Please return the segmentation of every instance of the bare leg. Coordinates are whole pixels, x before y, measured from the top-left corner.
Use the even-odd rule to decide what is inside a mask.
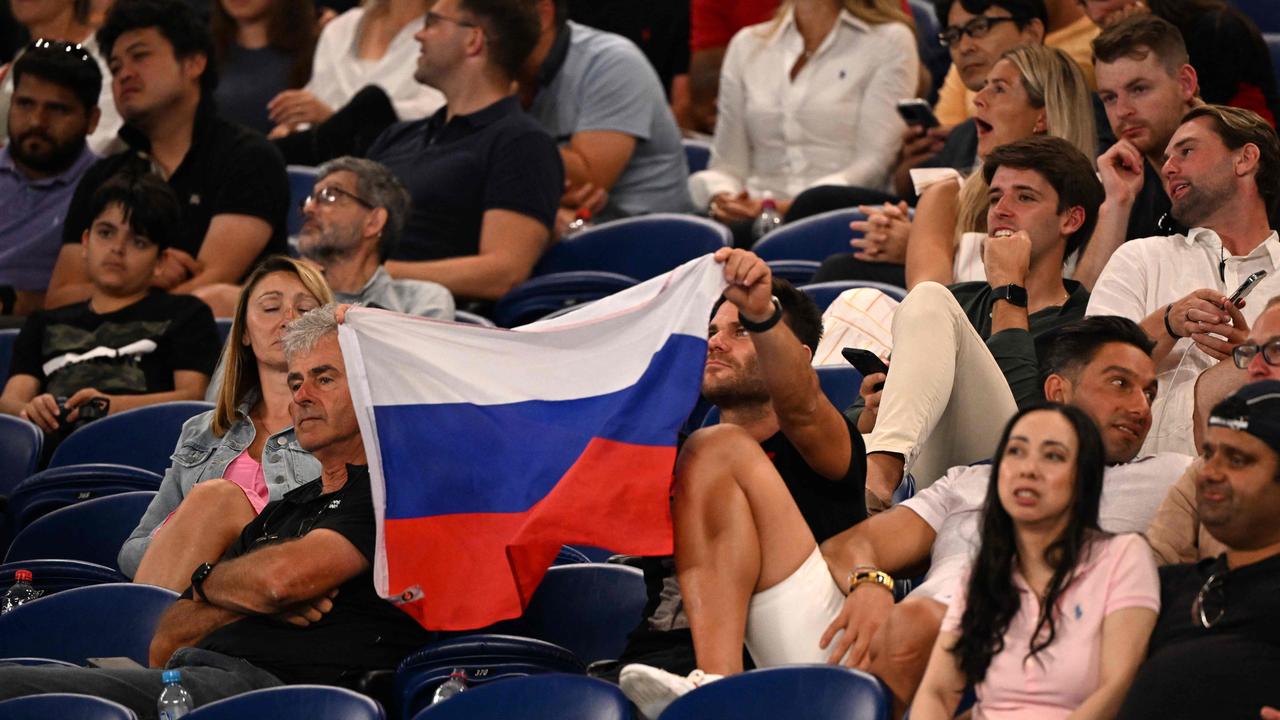
[[[902,716],[921,683],[933,646],[939,632],[947,606],[929,598],[909,598],[895,605],[884,625],[878,631],[870,647],[871,660],[870,671],[884,681],[893,695],[893,717],[897,718]]]
[[[196,484],[170,518],[155,534],[144,555],[134,578],[135,582],[162,586],[181,592],[190,584],[191,573],[203,562],[216,562],[249,522],[255,517],[255,512],[239,486],[222,479],[213,479]]]
[[[698,431],[684,445],[677,465],[674,507],[676,566],[700,669],[711,674],[728,674],[742,671],[742,650],[751,594],[776,585],[800,567],[817,545],[784,483],[758,443],[738,426],[720,425]]]

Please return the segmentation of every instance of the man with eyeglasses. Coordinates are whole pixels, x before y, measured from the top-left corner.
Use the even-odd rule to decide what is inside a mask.
[[[1161,612],[1149,646],[1149,656],[1136,677],[1119,717],[1124,720],[1151,718],[1258,718],[1263,708],[1280,706],[1280,557],[1280,407],[1280,381],[1268,380],[1247,385],[1212,409],[1195,479],[1196,505],[1200,521],[1228,547],[1222,555],[1192,564],[1169,565],[1161,569]]]

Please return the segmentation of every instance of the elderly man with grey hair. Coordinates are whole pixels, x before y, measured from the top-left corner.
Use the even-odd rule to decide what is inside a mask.
[[[288,364],[287,382],[292,393],[291,411],[299,443],[321,462],[321,476],[265,506],[218,563],[197,567],[188,589],[161,617],[150,647],[150,668],[113,669],[0,665],[0,699],[53,692],[73,692],[103,697],[128,706],[142,718],[156,718],[156,701],[164,686],[160,667],[181,670],[181,680],[197,707],[232,695],[283,684],[350,685],[367,672],[395,668],[404,656],[431,640],[431,634],[375,592],[371,568],[376,532],[366,456],[355,414],[337,334],[337,307],[331,303],[293,322],[283,340]]]

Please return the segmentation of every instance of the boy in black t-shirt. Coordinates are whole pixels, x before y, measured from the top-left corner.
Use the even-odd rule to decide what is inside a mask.
[[[104,415],[161,402],[202,398],[221,345],[209,307],[193,297],[171,295],[151,287],[155,270],[178,225],[181,210],[171,189],[153,174],[139,176],[118,176],[99,187],[90,204],[92,223],[83,230],[81,242],[85,271],[93,286],[89,301],[35,313],[28,318],[16,340],[9,378],[0,397],[0,412],[26,418],[51,434],[77,422],[89,401]]]

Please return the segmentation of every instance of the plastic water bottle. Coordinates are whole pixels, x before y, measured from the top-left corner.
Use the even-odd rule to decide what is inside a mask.
[[[574,220],[569,223],[564,233],[565,237],[571,236],[592,226],[592,214],[589,208],[582,207],[577,210]]]
[[[162,677],[165,687],[158,700],[157,706],[159,720],[176,720],[189,714],[193,706],[192,698],[181,684],[180,670],[164,670]]]
[[[465,671],[460,669],[454,669],[448,680],[438,686],[434,694],[432,702],[433,705],[448,699],[466,690],[467,688],[467,679]]]
[[[3,614],[25,603],[40,597],[43,593],[34,589],[31,583],[33,574],[27,569],[20,569],[15,572],[15,582],[8,590],[0,600],[0,614]]]
[[[752,229],[753,239],[758,240],[782,224],[782,216],[778,211],[776,202],[770,193],[766,192],[762,201],[762,210],[760,215],[756,220]]]

